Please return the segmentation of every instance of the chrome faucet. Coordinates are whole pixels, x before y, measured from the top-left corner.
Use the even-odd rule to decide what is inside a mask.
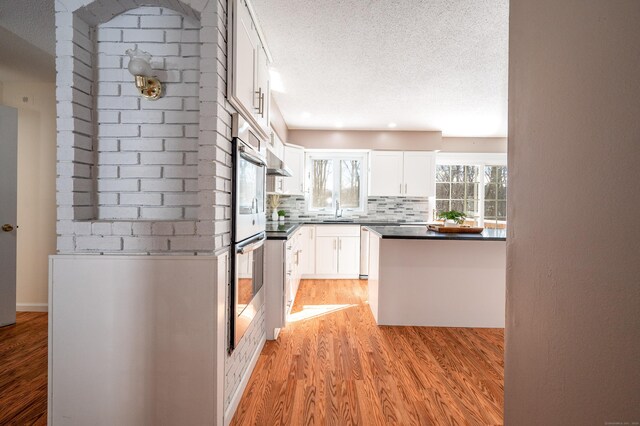
[[[341,218],[343,214],[343,210],[341,209],[340,208],[340,203],[337,199],[335,204],[336,206],[334,217],[336,219]]]

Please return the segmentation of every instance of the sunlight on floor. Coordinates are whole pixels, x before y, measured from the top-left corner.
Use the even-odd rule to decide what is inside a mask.
[[[325,305],[303,305],[303,310],[290,314],[287,319],[288,322],[296,322],[305,320],[313,318],[353,307],[358,305],[355,304],[329,304]]]

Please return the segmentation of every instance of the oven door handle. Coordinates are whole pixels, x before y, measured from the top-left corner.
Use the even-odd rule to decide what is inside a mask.
[[[264,245],[264,244],[267,239],[265,234],[261,239],[243,246],[241,247],[237,247],[236,251],[240,254],[245,254],[255,250]]]
[[[239,147],[240,155],[249,161],[259,166],[266,166],[266,162],[264,159],[257,155],[249,151],[246,146],[241,146]]]

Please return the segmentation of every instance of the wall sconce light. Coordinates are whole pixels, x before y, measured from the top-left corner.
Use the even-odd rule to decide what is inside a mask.
[[[145,98],[151,100],[156,100],[160,98],[162,94],[162,83],[154,76],[152,76],[152,69],[150,64],[151,56],[149,53],[136,49],[134,50],[129,49],[125,52],[130,58],[128,68],[129,72],[135,77],[135,84],[141,95]]]

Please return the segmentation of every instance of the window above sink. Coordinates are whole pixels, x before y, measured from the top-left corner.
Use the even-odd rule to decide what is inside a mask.
[[[367,202],[367,154],[363,152],[345,152],[341,154],[321,152],[307,152],[308,201],[307,205],[309,211],[330,213],[335,212],[365,213]],[[347,219],[335,218],[334,222],[351,222]]]

